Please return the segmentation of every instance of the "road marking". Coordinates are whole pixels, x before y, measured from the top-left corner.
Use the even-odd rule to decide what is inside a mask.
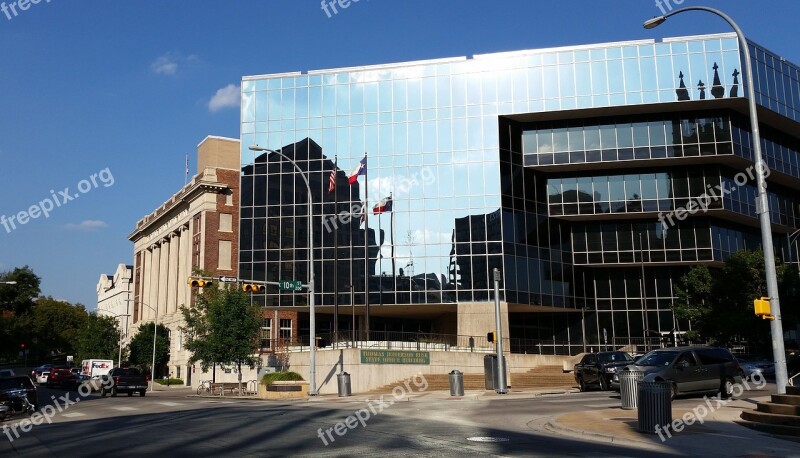
[[[568,399],[550,400],[543,400],[543,402],[555,404],[568,403],[578,403],[604,400],[609,398],[606,395],[601,397],[580,397]]]
[[[171,407],[183,405],[182,403],[170,402],[158,402],[158,404]]]
[[[61,415],[64,417],[69,417],[67,418],[86,416],[86,414],[84,413],[78,412],[74,412],[72,413],[65,413]]]
[[[117,407],[110,407],[114,410],[123,411],[130,411],[139,410],[138,408],[132,407],[121,406]]]
[[[585,407],[594,408],[600,408],[615,407],[619,407],[621,403],[619,402],[614,402],[616,403],[598,404],[586,404]]]

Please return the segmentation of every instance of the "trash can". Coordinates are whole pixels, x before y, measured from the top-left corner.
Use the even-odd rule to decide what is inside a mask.
[[[620,385],[621,408],[627,410],[637,409],[638,393],[638,382],[642,381],[644,377],[644,372],[635,370],[621,370],[618,374]]]
[[[663,428],[672,422],[671,392],[672,387],[670,382],[662,381],[649,382],[641,381],[638,385],[638,430],[643,433],[656,434],[658,425]]]
[[[458,370],[454,370],[449,373],[449,380],[450,396],[464,396],[464,388],[463,373]]]
[[[346,372],[343,372],[337,375],[338,387],[338,397],[347,397],[351,396],[351,381],[350,374]]]

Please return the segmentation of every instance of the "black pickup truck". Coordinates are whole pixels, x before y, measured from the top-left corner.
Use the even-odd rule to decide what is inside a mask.
[[[100,391],[101,396],[104,397],[110,393],[111,397],[115,397],[119,392],[127,392],[128,396],[132,396],[134,392],[138,392],[142,398],[146,395],[148,384],[147,378],[136,368],[119,368],[114,368],[106,375],[102,376],[102,385]]]

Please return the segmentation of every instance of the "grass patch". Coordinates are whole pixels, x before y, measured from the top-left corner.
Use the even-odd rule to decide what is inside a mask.
[[[260,383],[266,386],[274,382],[281,381],[304,381],[303,377],[299,374],[295,372],[288,371],[286,372],[278,372],[268,373],[263,376]]]

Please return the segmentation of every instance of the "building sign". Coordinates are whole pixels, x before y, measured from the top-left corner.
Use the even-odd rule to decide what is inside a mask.
[[[404,351],[382,350],[361,350],[361,364],[417,364],[430,365],[430,353],[422,351]]]

